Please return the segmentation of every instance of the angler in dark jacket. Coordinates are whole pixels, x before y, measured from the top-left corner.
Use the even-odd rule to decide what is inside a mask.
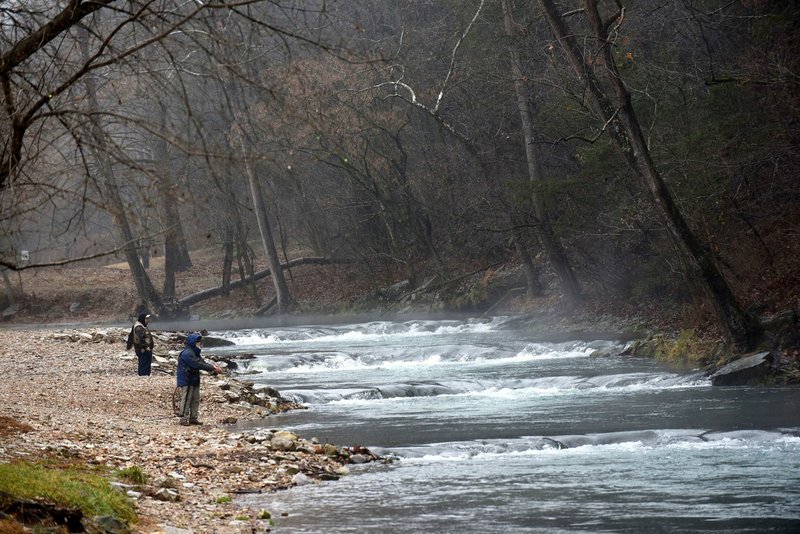
[[[138,360],[138,376],[148,376],[151,374],[152,354],[154,344],[152,335],[148,327],[149,319],[152,315],[145,313],[141,313],[132,327],[129,338],[129,342],[134,349]]]
[[[177,370],[178,401],[177,414],[180,418],[180,425],[202,424],[198,419],[198,414],[200,399],[200,370],[221,374],[222,370],[220,366],[208,363],[200,355],[201,351],[202,335],[196,332],[188,334],[186,341],[186,347],[179,356]]]

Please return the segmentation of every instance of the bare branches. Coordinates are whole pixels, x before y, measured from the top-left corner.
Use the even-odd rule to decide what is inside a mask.
[[[438,113],[450,81],[455,74],[458,51],[478,19],[485,5],[485,0],[480,0],[475,12],[452,49],[447,72],[438,91],[437,96],[432,105],[425,104],[417,99],[416,93],[412,86],[403,81],[405,69],[400,65],[393,65],[390,69],[391,73],[396,70],[401,74],[396,79],[374,85],[373,88],[392,87],[395,91],[389,96],[400,97],[407,102],[423,110],[434,117],[438,117]],[[453,133],[456,133],[456,128],[439,118],[440,124]],[[397,89],[402,89],[410,96],[402,98]],[[404,38],[405,31],[401,35],[401,43]]]
[[[137,244],[140,240],[137,239],[123,244],[114,248],[76,258],[71,258],[57,261],[38,263],[33,263],[21,265],[15,262],[11,262],[0,258],[0,267],[4,267],[13,271],[22,271],[32,269],[50,267],[58,267],[95,259],[116,255],[132,246]]]
[[[450,62],[447,73],[441,87],[435,102],[432,108],[432,112],[435,114],[438,110],[441,104],[447,86],[454,73],[457,54],[460,47],[463,42],[478,18],[484,6],[485,0],[480,0],[480,2],[475,13],[457,41],[451,53]]]
[[[97,0],[90,2],[82,2],[78,0],[70,0],[67,6],[51,20],[19,41],[9,50],[0,56],[0,76],[6,74],[36,53],[48,43],[73,26],[86,16],[114,2],[114,0]]]
[[[155,44],[164,42],[206,11],[227,11],[276,35],[342,56],[341,50],[286,27],[282,27],[255,16],[244,9],[253,6],[272,4],[264,0],[248,0],[209,2],[198,2],[187,9],[176,7],[168,11],[155,11],[153,0],[126,3],[124,8],[116,7],[113,0],[82,2],[72,0],[67,7],[46,20],[0,55],[0,83],[3,97],[5,146],[0,153],[0,190],[7,185],[24,156],[28,130],[39,115],[43,108],[52,108],[62,96],[73,89],[79,81],[91,73],[121,65],[127,60],[136,61]],[[47,46],[57,38],[67,38],[69,30],[85,22],[87,16],[98,13],[104,9],[110,15],[90,24],[95,42],[91,54],[81,63],[73,63],[73,58],[57,57],[58,48]],[[39,57],[37,68],[16,72],[26,62],[35,61]],[[134,29],[134,24],[146,29],[142,39]],[[33,80],[28,78],[31,72],[43,78]],[[59,65],[57,76],[53,65]],[[103,33],[103,21],[108,26]]]

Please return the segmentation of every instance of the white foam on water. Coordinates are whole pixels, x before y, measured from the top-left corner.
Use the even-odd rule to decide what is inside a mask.
[[[242,346],[308,343],[361,343],[392,338],[448,335],[457,334],[487,333],[496,331],[503,325],[503,318],[494,318],[490,321],[450,322],[441,323],[441,321],[377,322],[321,328],[273,329],[256,329],[215,333],[216,336]]]
[[[465,399],[471,403],[487,400],[519,401],[523,402],[538,398],[570,396],[617,395],[639,392],[700,387],[710,387],[707,380],[689,380],[679,375],[663,374],[634,373],[586,378],[575,376],[557,376],[534,379],[466,380],[451,380],[436,382],[423,381],[419,382],[378,384],[365,388],[375,393],[368,396],[344,399],[323,394],[315,397],[316,401],[325,402],[357,404],[418,402],[409,399],[436,397],[440,399]],[[352,361],[346,360],[347,365],[336,371],[392,367],[419,366],[422,362],[406,362],[373,366],[354,365]],[[329,369],[313,365],[308,372],[322,372]],[[434,355],[431,360],[438,359]]]
[[[416,368],[422,366],[436,366],[444,364],[440,354],[433,354],[424,359],[418,360],[383,361],[365,361],[359,357],[354,358],[349,355],[341,353],[326,358],[322,361],[304,363],[281,369],[275,369],[269,372],[276,374],[308,374],[338,372],[402,369]],[[252,365],[249,369],[261,370],[258,365]]]
[[[535,353],[524,351],[513,356],[492,358],[485,356],[492,350],[478,347],[462,347],[460,352],[450,346],[441,346],[437,351],[419,359],[401,359],[397,360],[381,359],[377,356],[366,358],[362,356],[349,356],[345,353],[334,353],[322,360],[317,359],[282,369],[272,369],[271,372],[284,373],[314,373],[334,371],[370,370],[387,369],[404,369],[424,367],[449,366],[462,367],[466,365],[479,367],[495,366],[540,360],[582,358],[588,358],[595,349],[586,348],[571,352],[555,352],[555,351]],[[266,370],[269,366],[262,366],[254,362],[247,369],[252,370]]]
[[[459,442],[431,444],[427,446],[395,449],[387,451],[399,457],[403,463],[424,464],[494,461],[504,458],[542,456],[597,456],[606,457],[618,455],[647,454],[661,451],[682,454],[700,451],[740,451],[744,453],[775,451],[785,454],[794,454],[800,452],[800,437],[765,431],[759,436],[734,438],[722,436],[718,439],[708,441],[702,438],[709,435],[700,430],[687,431],[665,429],[631,433],[607,434],[548,438],[544,437],[526,437],[508,440],[491,440],[479,442]],[[574,446],[561,447],[559,439],[568,442],[577,442]]]

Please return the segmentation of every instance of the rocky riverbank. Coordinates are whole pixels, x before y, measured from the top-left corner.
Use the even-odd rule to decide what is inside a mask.
[[[102,331],[74,330],[0,330],[0,404],[5,408],[0,416],[0,463],[51,458],[61,462],[106,465],[116,469],[139,468],[147,475],[146,483],[119,485],[136,502],[138,522],[131,527],[133,532],[210,533],[266,532],[270,527],[268,511],[247,509],[236,502],[236,494],[275,491],[288,487],[334,480],[349,473],[350,465],[379,459],[367,450],[319,443],[312,437],[304,439],[284,431],[269,428],[269,414],[297,407],[268,390],[258,390],[245,381],[231,377],[203,379],[200,413],[204,426],[179,426],[172,412],[172,396],[175,389],[174,358],[180,348],[174,335],[159,335],[156,350],[158,365],[150,377],[137,377],[134,352],[125,350],[123,330]],[[264,419],[264,430],[236,431],[232,423]]]

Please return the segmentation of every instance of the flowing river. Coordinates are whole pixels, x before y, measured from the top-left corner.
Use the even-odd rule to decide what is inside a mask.
[[[504,317],[484,320],[437,320],[385,321],[343,325],[314,325],[211,332],[237,343],[233,348],[213,350],[218,354],[255,353],[249,368],[260,372],[247,378],[277,388],[283,396],[304,403],[310,408],[270,418],[265,426],[291,430],[304,437],[342,445],[362,445],[379,454],[398,458],[394,463],[353,466],[352,474],[335,481],[298,487],[281,492],[243,497],[252,507],[269,509],[275,519],[274,533],[303,533],[740,532],[800,532],[800,389],[795,387],[713,387],[701,373],[671,368],[651,360],[618,355],[625,345],[612,340],[541,342],[516,329]]]

